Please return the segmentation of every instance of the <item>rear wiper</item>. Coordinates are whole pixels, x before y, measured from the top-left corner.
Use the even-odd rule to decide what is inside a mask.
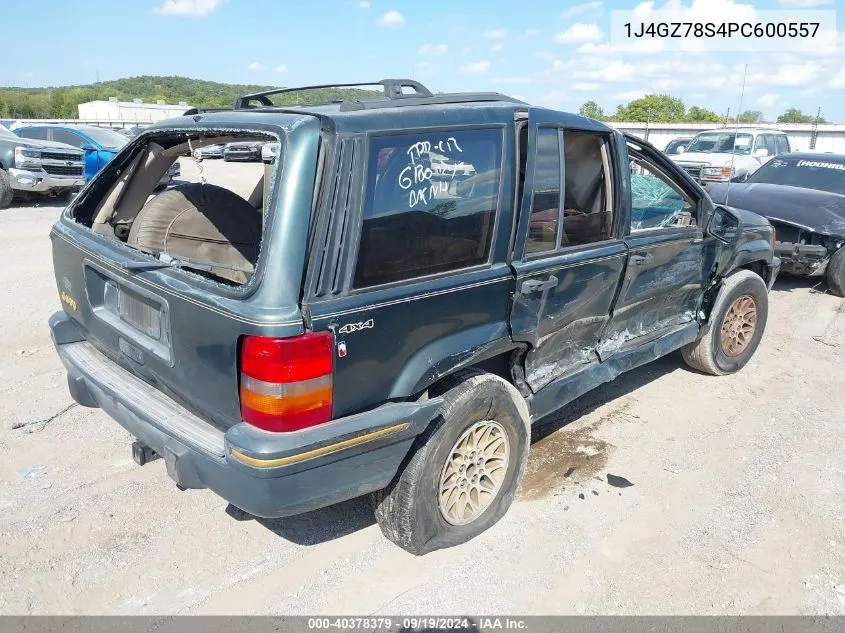
[[[252,274],[254,270],[211,261],[197,261],[182,257],[173,257],[166,253],[161,252],[157,261],[137,261],[124,263],[122,267],[126,270],[132,272],[148,269],[171,268],[187,268],[211,273],[213,269],[222,269]]]

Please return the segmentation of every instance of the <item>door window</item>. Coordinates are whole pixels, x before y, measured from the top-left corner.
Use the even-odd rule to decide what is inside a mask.
[[[790,151],[789,142],[787,136],[783,135],[776,135],[776,139],[777,155],[791,152]]]
[[[631,187],[632,205],[631,228],[632,233],[648,230],[682,226],[696,225],[695,203],[666,175],[657,167],[632,151],[631,170]]]
[[[82,146],[83,142],[82,138],[78,135],[70,131],[62,129],[52,129],[52,141],[68,144],[78,148]]]
[[[611,178],[607,148],[607,140],[603,137],[592,133],[566,130],[564,134],[564,215],[561,241],[564,246],[582,245],[611,239],[612,234],[613,215],[612,211]]]
[[[526,248],[527,254],[554,250],[558,243],[558,237],[560,205],[561,173],[559,131],[555,128],[539,128],[537,138],[531,214],[529,224]]]
[[[776,156],[778,152],[774,135],[766,134],[768,135],[764,135],[765,139],[765,147],[768,151],[768,156],[771,157]]]

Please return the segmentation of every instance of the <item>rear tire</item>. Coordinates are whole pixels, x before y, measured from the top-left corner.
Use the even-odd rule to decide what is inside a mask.
[[[845,297],[845,246],[843,246],[831,256],[828,265],[826,275],[828,286],[832,293],[839,297]]]
[[[701,339],[682,348],[683,358],[690,367],[711,375],[725,375],[737,372],[748,363],[759,345],[766,326],[768,311],[768,292],[766,284],[760,276],[747,270],[742,270],[725,279],[711,311],[709,330]]]
[[[445,381],[441,413],[417,439],[405,465],[387,488],[372,495],[376,519],[386,537],[412,554],[419,555],[466,542],[495,524],[511,505],[526,464],[530,441],[530,423],[527,405],[517,390],[499,376],[470,370]]]
[[[14,191],[11,186],[10,178],[8,174],[4,169],[0,168],[0,209],[4,209],[10,206],[14,196]]]

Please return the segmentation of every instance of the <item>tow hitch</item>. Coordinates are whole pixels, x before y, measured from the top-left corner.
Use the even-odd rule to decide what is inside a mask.
[[[138,441],[134,441],[131,448],[133,460],[140,466],[159,458],[161,457],[151,448],[143,444]]]

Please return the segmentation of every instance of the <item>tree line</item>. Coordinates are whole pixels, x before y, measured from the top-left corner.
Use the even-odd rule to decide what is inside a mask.
[[[692,106],[687,110],[682,100],[667,94],[653,94],[644,96],[628,103],[618,105],[614,114],[608,116],[595,100],[590,100],[584,103],[579,110],[579,114],[597,120],[613,122],[648,122],[661,123],[665,122],[706,123],[732,123],[737,122],[747,124],[759,123],[763,121],[763,112],[755,110],[745,110],[737,116],[722,115],[706,108]],[[827,123],[826,119],[807,114],[796,108],[789,108],[777,118],[777,123]]]
[[[107,100],[112,96],[123,102],[139,99],[147,103],[154,103],[159,100],[172,104],[185,102],[194,107],[220,107],[231,106],[235,98],[240,95],[271,89],[275,86],[221,83],[176,76],[139,76],[85,85],[39,88],[0,87],[0,118],[78,118],[78,104],[98,100]],[[275,104],[318,103],[348,99],[371,97],[382,93],[367,90],[349,89],[318,89],[296,93],[276,95],[271,98]]]

